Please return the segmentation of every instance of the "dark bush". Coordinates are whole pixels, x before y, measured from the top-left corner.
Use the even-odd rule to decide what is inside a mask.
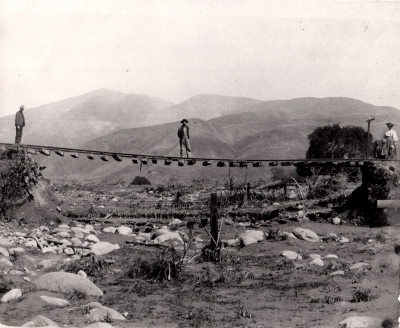
[[[151,182],[145,177],[136,176],[132,182],[131,181],[131,185],[151,185]]]

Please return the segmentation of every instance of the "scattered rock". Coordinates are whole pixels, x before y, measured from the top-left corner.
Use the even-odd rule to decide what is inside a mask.
[[[337,259],[339,257],[337,255],[333,254],[329,254],[324,257],[326,259],[333,258]]]
[[[74,255],[75,253],[73,249],[69,247],[65,247],[63,250],[63,252],[67,254],[68,255]]]
[[[90,314],[86,315],[89,321],[93,323],[94,322],[98,322],[105,321],[106,318],[110,318],[113,320],[126,320],[126,318],[120,313],[113,309],[103,306],[102,307],[96,308],[90,311]]]
[[[351,241],[349,239],[345,237],[341,237],[339,240],[340,243],[348,243]]]
[[[34,240],[30,240],[26,242],[25,245],[26,247],[31,248],[37,248],[38,246],[36,241]]]
[[[113,328],[113,326],[105,322],[95,322],[97,323],[93,323],[88,326],[85,327],[87,328]]]
[[[22,296],[22,291],[19,289],[12,289],[6,293],[1,299],[2,304],[3,303],[6,303],[12,300],[17,299]]]
[[[0,259],[0,271],[8,271],[9,269],[9,268],[13,266],[13,263],[6,258],[4,257]]]
[[[66,300],[59,298],[49,297],[44,295],[39,297],[47,303],[57,307],[64,307],[69,305],[69,302]]]
[[[155,238],[164,234],[167,234],[171,232],[171,231],[166,228],[159,228],[161,229],[154,230],[153,233],[153,238]]]
[[[313,259],[320,258],[321,258],[321,255],[317,254],[310,254],[309,257]]]
[[[133,232],[131,228],[126,226],[121,226],[119,227],[118,227],[116,231],[117,231],[118,234],[127,235],[133,234],[131,233]]]
[[[69,238],[71,237],[69,233],[67,232],[59,232],[58,235],[59,237],[64,238]]]
[[[1,247],[0,248],[0,255],[2,255],[8,258],[9,258],[9,253],[5,248]]]
[[[74,237],[70,239],[71,245],[76,246],[82,246],[82,241],[79,239],[75,237]]]
[[[179,227],[184,225],[186,224],[179,219],[174,219],[169,223],[169,227],[172,228]]]
[[[106,254],[112,252],[112,251],[120,248],[118,244],[112,244],[108,242],[98,242],[92,246],[90,252],[95,255],[99,256],[100,255]]]
[[[357,263],[353,265],[348,269],[351,270],[357,270],[361,268],[365,268],[371,266],[368,263],[360,262],[358,263]]]
[[[297,252],[289,251],[283,251],[280,255],[285,257],[291,260],[302,260],[302,256],[301,255],[296,253]]]
[[[56,253],[56,250],[51,246],[47,246],[49,247],[43,247],[42,252],[43,254],[48,253]]]
[[[340,328],[361,328],[365,327],[372,328],[380,328],[381,326],[382,320],[378,318],[374,317],[364,317],[354,316],[346,319],[340,322],[339,325]]]
[[[21,326],[24,327],[59,327],[57,324],[45,316],[39,315],[35,317],[31,320],[31,321]]]
[[[332,223],[336,225],[339,225],[341,221],[339,217],[336,217],[332,219]]]
[[[103,232],[108,233],[112,233],[114,234],[116,232],[117,228],[113,227],[107,227],[103,229]]]
[[[309,264],[313,266],[317,266],[321,267],[325,265],[324,264],[321,258],[316,258],[312,260]]]
[[[99,240],[95,235],[91,234],[90,234],[86,236],[85,240],[90,242],[97,243],[99,242]]]
[[[240,240],[242,245],[246,246],[251,244],[259,242],[264,240],[265,238],[264,232],[259,230],[248,230],[238,236]]]
[[[7,273],[10,275],[14,275],[23,276],[24,274],[25,273],[19,270],[11,270]]]
[[[241,242],[239,238],[234,238],[236,239],[222,240],[221,239],[222,244],[226,247],[234,247],[239,246]]]
[[[278,234],[282,237],[286,237],[286,239],[290,238],[297,239],[297,237],[292,233],[287,232],[283,231]]]
[[[0,237],[0,246],[12,246],[13,244],[13,243],[6,239],[7,238]]]
[[[154,239],[154,243],[161,244],[168,244],[174,247],[178,247],[183,245],[183,241],[182,238],[178,232],[171,232],[161,235]]]
[[[145,233],[141,232],[137,235],[144,238],[143,239],[148,241],[151,240],[152,235],[150,234],[152,233]]]
[[[102,296],[103,292],[93,283],[89,280],[79,275],[71,273],[63,272],[50,272],[52,273],[47,273],[37,278],[35,282],[37,288],[50,291],[68,293],[79,292],[89,296]]]
[[[336,275],[344,275],[344,271],[340,270],[330,273],[331,276]]]
[[[87,278],[87,275],[84,271],[80,270],[79,270],[77,274],[83,276],[85,278]]]
[[[319,238],[317,234],[314,232],[308,229],[300,228],[295,228],[293,231],[293,233],[297,238],[308,241],[313,242],[319,242]]]
[[[30,278],[26,277],[25,277],[22,279],[28,282],[32,281],[31,280]]]
[[[11,248],[7,251],[12,255],[17,254],[21,254],[25,252],[25,250],[21,247],[14,247],[16,248]]]

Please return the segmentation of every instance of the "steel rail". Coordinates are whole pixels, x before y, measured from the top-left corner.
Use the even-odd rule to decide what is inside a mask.
[[[70,153],[78,153],[92,155],[106,155],[113,156],[117,155],[124,158],[144,159],[153,160],[151,159],[160,160],[173,160],[171,161],[187,160],[221,162],[246,163],[269,162],[276,162],[280,163],[285,162],[293,162],[292,166],[296,162],[302,162],[306,164],[338,163],[365,162],[399,162],[400,160],[394,159],[361,158],[357,158],[345,159],[341,158],[327,159],[306,159],[302,158],[300,159],[296,158],[284,159],[251,159],[229,158],[192,157],[186,157],[172,156],[144,154],[127,153],[111,151],[92,150],[84,149],[49,146],[21,144],[17,145],[13,143],[0,143],[0,146],[11,147],[18,147],[22,149],[29,149],[40,150],[45,149],[51,151],[64,151]]]

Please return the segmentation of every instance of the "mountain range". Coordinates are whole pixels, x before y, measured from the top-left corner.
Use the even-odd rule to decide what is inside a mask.
[[[265,101],[249,98],[214,95],[198,95],[178,104],[173,104],[163,99],[133,94],[125,94],[115,91],[103,89],[84,95],[30,109],[24,111],[27,123],[22,142],[28,144],[37,144],[129,153],[178,156],[179,152],[178,138],[176,134],[181,118],[189,119],[192,152],[195,157],[256,159],[287,159],[304,158],[308,145],[307,137],[316,127],[328,124],[354,125],[366,128],[368,116],[375,118],[371,126],[371,132],[376,137],[380,137],[385,130],[385,122],[400,123],[400,112],[392,107],[371,105],[355,99],[347,98],[300,98],[288,100]],[[99,159],[91,161],[83,156],[77,159],[68,156],[61,158],[54,154],[48,158],[40,159],[47,166],[46,176],[58,180],[79,180],[108,182],[129,181],[136,175],[145,175],[153,182],[180,181],[221,177],[221,172],[228,169],[212,167],[202,167],[200,163],[193,166],[181,168],[175,163],[169,166],[151,164],[141,168],[128,160],[103,162]],[[13,142],[14,132],[13,115],[0,118],[0,141],[5,142]],[[231,174],[236,170],[240,176],[248,175],[249,179],[266,178],[270,173],[269,168],[250,168],[246,173],[239,169],[232,169]]]

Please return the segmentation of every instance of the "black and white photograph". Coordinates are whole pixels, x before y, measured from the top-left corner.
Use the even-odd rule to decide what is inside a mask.
[[[99,328],[142,328],[237,327],[260,328],[395,328],[400,323],[400,154],[396,154],[400,128],[400,1],[279,0],[0,0],[0,328],[38,327]]]

